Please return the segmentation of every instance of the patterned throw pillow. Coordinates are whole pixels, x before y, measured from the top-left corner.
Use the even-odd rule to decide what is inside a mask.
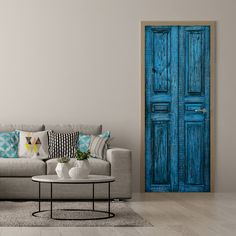
[[[19,157],[26,157],[31,158],[44,159],[48,158],[48,138],[47,131],[33,132],[18,131],[19,133],[19,147],[18,154],[19,152]]]
[[[77,142],[77,149],[78,149],[83,152],[87,152],[89,150],[89,146],[91,141],[91,135],[79,134],[79,138]],[[110,131],[106,131],[101,134],[97,136],[104,138],[108,138],[106,139],[110,138],[111,133]]]
[[[79,132],[69,133],[55,133],[54,131],[50,131],[48,132],[49,144],[49,158],[67,157],[74,158],[76,153],[76,144],[79,134]]]
[[[5,158],[17,158],[18,156],[18,144],[19,140],[18,133],[14,131],[12,132],[0,132],[0,157]]]
[[[104,158],[104,153],[106,148],[106,144],[109,138],[106,137],[106,138],[101,137],[97,136],[93,136],[92,134],[91,139],[91,141],[89,147],[89,151],[90,149],[91,156],[96,157],[102,159]]]

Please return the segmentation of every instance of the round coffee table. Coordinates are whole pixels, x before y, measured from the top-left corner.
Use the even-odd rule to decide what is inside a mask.
[[[111,176],[99,175],[89,175],[87,179],[62,179],[60,178],[56,175],[42,175],[38,176],[34,176],[32,177],[32,181],[40,183],[39,184],[38,206],[38,211],[33,212],[32,215],[36,217],[43,217],[38,213],[50,211],[50,217],[51,219],[60,220],[91,220],[106,219],[114,217],[116,215],[109,209],[111,209],[110,202],[111,202],[110,191],[110,183],[115,181],[115,178]],[[53,201],[53,184],[91,184],[92,186],[92,209],[53,209],[52,205]],[[108,183],[108,210],[106,211],[100,210],[96,210],[94,204],[95,200],[94,193],[94,185],[96,184],[100,184],[102,183]],[[84,218],[78,218],[74,219],[62,218],[53,217],[53,211],[85,211],[103,213],[106,215],[100,217]],[[50,184],[50,210],[41,210],[41,183],[46,183]]]

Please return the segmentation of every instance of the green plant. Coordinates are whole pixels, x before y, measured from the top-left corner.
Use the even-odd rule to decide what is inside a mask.
[[[57,161],[60,163],[68,163],[70,160],[70,158],[66,156],[65,157],[61,157],[57,158]]]
[[[76,152],[76,159],[79,160],[85,160],[89,158],[90,156],[90,151],[88,150],[87,152],[83,152],[78,149]]]

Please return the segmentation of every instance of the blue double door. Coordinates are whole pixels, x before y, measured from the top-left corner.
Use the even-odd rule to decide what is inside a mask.
[[[145,179],[146,182],[145,187],[147,192],[206,192],[210,191],[210,26],[145,26]]]

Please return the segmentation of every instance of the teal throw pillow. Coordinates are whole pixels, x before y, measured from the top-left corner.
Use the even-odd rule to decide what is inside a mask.
[[[0,132],[0,157],[5,158],[17,158],[18,156],[18,147],[19,137],[17,132],[13,131],[14,132]]]
[[[77,149],[78,149],[83,152],[87,152],[89,150],[89,146],[91,141],[91,135],[87,135],[79,133],[79,138],[77,142]],[[110,138],[111,134],[111,132],[110,131],[106,131],[101,134],[97,136],[104,138],[108,138],[106,139]]]

